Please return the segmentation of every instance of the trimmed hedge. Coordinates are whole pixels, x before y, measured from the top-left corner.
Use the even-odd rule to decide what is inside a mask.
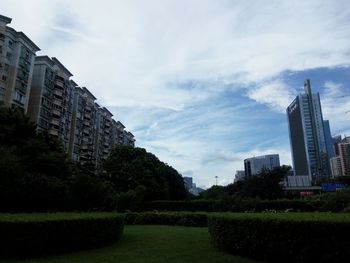
[[[254,211],[256,212],[270,210],[283,211],[288,210],[306,212],[320,211],[324,205],[323,201],[290,200],[268,200],[248,199],[244,200],[238,199],[230,199],[226,200],[204,200],[182,201],[158,201],[139,203],[133,205],[130,209],[137,212],[146,211],[189,211],[194,212],[198,211],[213,212],[226,212],[224,211],[237,212]]]
[[[65,252],[97,247],[107,243],[115,242],[120,238],[123,232],[123,226],[124,216],[116,213],[59,213],[55,214],[0,214],[0,257],[5,258],[27,258],[35,256],[41,256],[56,253]]]
[[[334,262],[341,263],[349,262],[350,254],[347,241],[350,235],[350,214],[310,213],[290,213],[260,214],[254,213],[234,214],[217,214],[208,216],[208,225],[212,243],[216,246],[231,253],[250,258],[272,262]]]
[[[207,227],[207,214],[205,213],[176,212],[172,212],[168,213],[164,212],[145,212],[143,213],[127,213],[125,216],[125,223],[132,225],[136,224],[139,225],[174,225],[189,226],[198,227]]]

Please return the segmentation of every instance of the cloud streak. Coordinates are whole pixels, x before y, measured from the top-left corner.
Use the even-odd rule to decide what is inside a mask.
[[[99,103],[109,108],[136,136],[137,144],[148,149],[180,171],[193,171],[193,175],[202,186],[212,183],[214,174],[218,174],[223,182],[231,182],[235,169],[242,169],[242,160],[253,154],[280,153],[284,162],[290,165],[289,146],[285,109],[299,91],[303,81],[301,73],[320,68],[333,68],[350,65],[350,11],[347,0],[332,1],[262,1],[162,0],[142,1],[102,0],[98,1],[68,0],[30,0],[25,3],[33,12],[23,7],[23,0],[1,0],[2,13],[13,18],[13,27],[26,33],[42,50],[41,54],[58,57],[74,75],[74,80],[82,86],[86,86],[99,99]],[[336,97],[348,93],[348,83],[336,82],[330,78],[319,86],[324,110],[324,116],[330,119],[336,131],[342,133],[350,130],[345,121],[349,115],[343,114],[349,107],[348,100]]]

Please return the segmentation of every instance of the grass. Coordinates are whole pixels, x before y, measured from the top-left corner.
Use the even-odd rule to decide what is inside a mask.
[[[223,263],[227,262],[234,263],[256,263],[256,261],[230,255],[216,249],[210,244],[208,231],[207,228],[168,226],[139,226],[125,226],[124,235],[119,243],[109,246],[103,248],[85,251],[30,260],[4,261],[0,261],[0,263],[8,262],[15,263],[77,263],[95,263],[99,262],[112,263],[116,262],[131,263],[165,263],[184,263],[188,262],[213,263]]]

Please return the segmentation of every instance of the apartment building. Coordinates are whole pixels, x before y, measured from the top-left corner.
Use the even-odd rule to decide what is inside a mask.
[[[34,60],[36,52],[40,50],[38,46],[34,43],[22,32],[19,32],[6,25],[11,23],[12,19],[5,16],[0,15],[0,105],[11,108],[19,108],[26,112],[28,107],[29,98],[31,87],[32,76],[34,65]]]
[[[339,154],[341,166],[342,174],[343,176],[348,175],[349,177],[350,173],[350,137],[346,137],[339,143],[338,144]]]
[[[85,87],[81,87],[71,79],[73,75],[56,57],[36,56],[36,52],[40,49],[22,32],[18,32],[6,25],[11,22],[11,18],[0,15],[0,106],[22,109],[37,126],[37,133],[46,132],[57,139],[62,143],[63,149],[72,160],[82,163],[92,162],[97,165],[106,159],[115,145],[134,145],[135,141],[133,134],[124,130],[125,126],[120,122],[113,119],[113,115],[108,109],[97,104],[95,96]]]
[[[95,163],[96,161],[94,153],[96,148],[95,144],[96,122],[96,110],[95,105],[96,97],[85,87],[81,88],[76,85],[74,91],[74,97],[71,127],[71,137],[69,149],[69,156],[74,160],[79,162],[83,164],[89,162]]]
[[[71,122],[73,107],[73,98],[75,86],[76,84],[69,79],[74,75],[56,58],[50,58],[47,56],[39,56],[35,58],[33,75],[33,79],[28,108],[28,115],[38,126],[38,132],[46,131],[51,135],[59,139],[62,143],[65,152],[68,152],[71,132]]]

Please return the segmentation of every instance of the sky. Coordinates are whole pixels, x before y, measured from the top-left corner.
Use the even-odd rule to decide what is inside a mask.
[[[320,93],[324,120],[329,118],[332,135],[350,134],[350,11],[348,0],[311,0],[295,1],[273,0],[269,1],[257,0],[130,0],[126,1],[118,0],[0,0],[0,14],[13,18],[11,26],[18,31],[22,31],[42,49],[37,54],[58,58],[74,75],[73,80],[81,86],[87,87],[98,99],[99,104],[105,106],[136,136],[136,146],[145,148],[176,169],[184,176],[191,176],[197,185],[206,188],[214,184],[216,175],[221,186],[233,182],[235,171],[243,169],[243,160],[250,157],[275,153],[280,155],[281,164],[292,165],[287,120],[285,109],[303,89],[304,79],[310,79],[313,91]]]

